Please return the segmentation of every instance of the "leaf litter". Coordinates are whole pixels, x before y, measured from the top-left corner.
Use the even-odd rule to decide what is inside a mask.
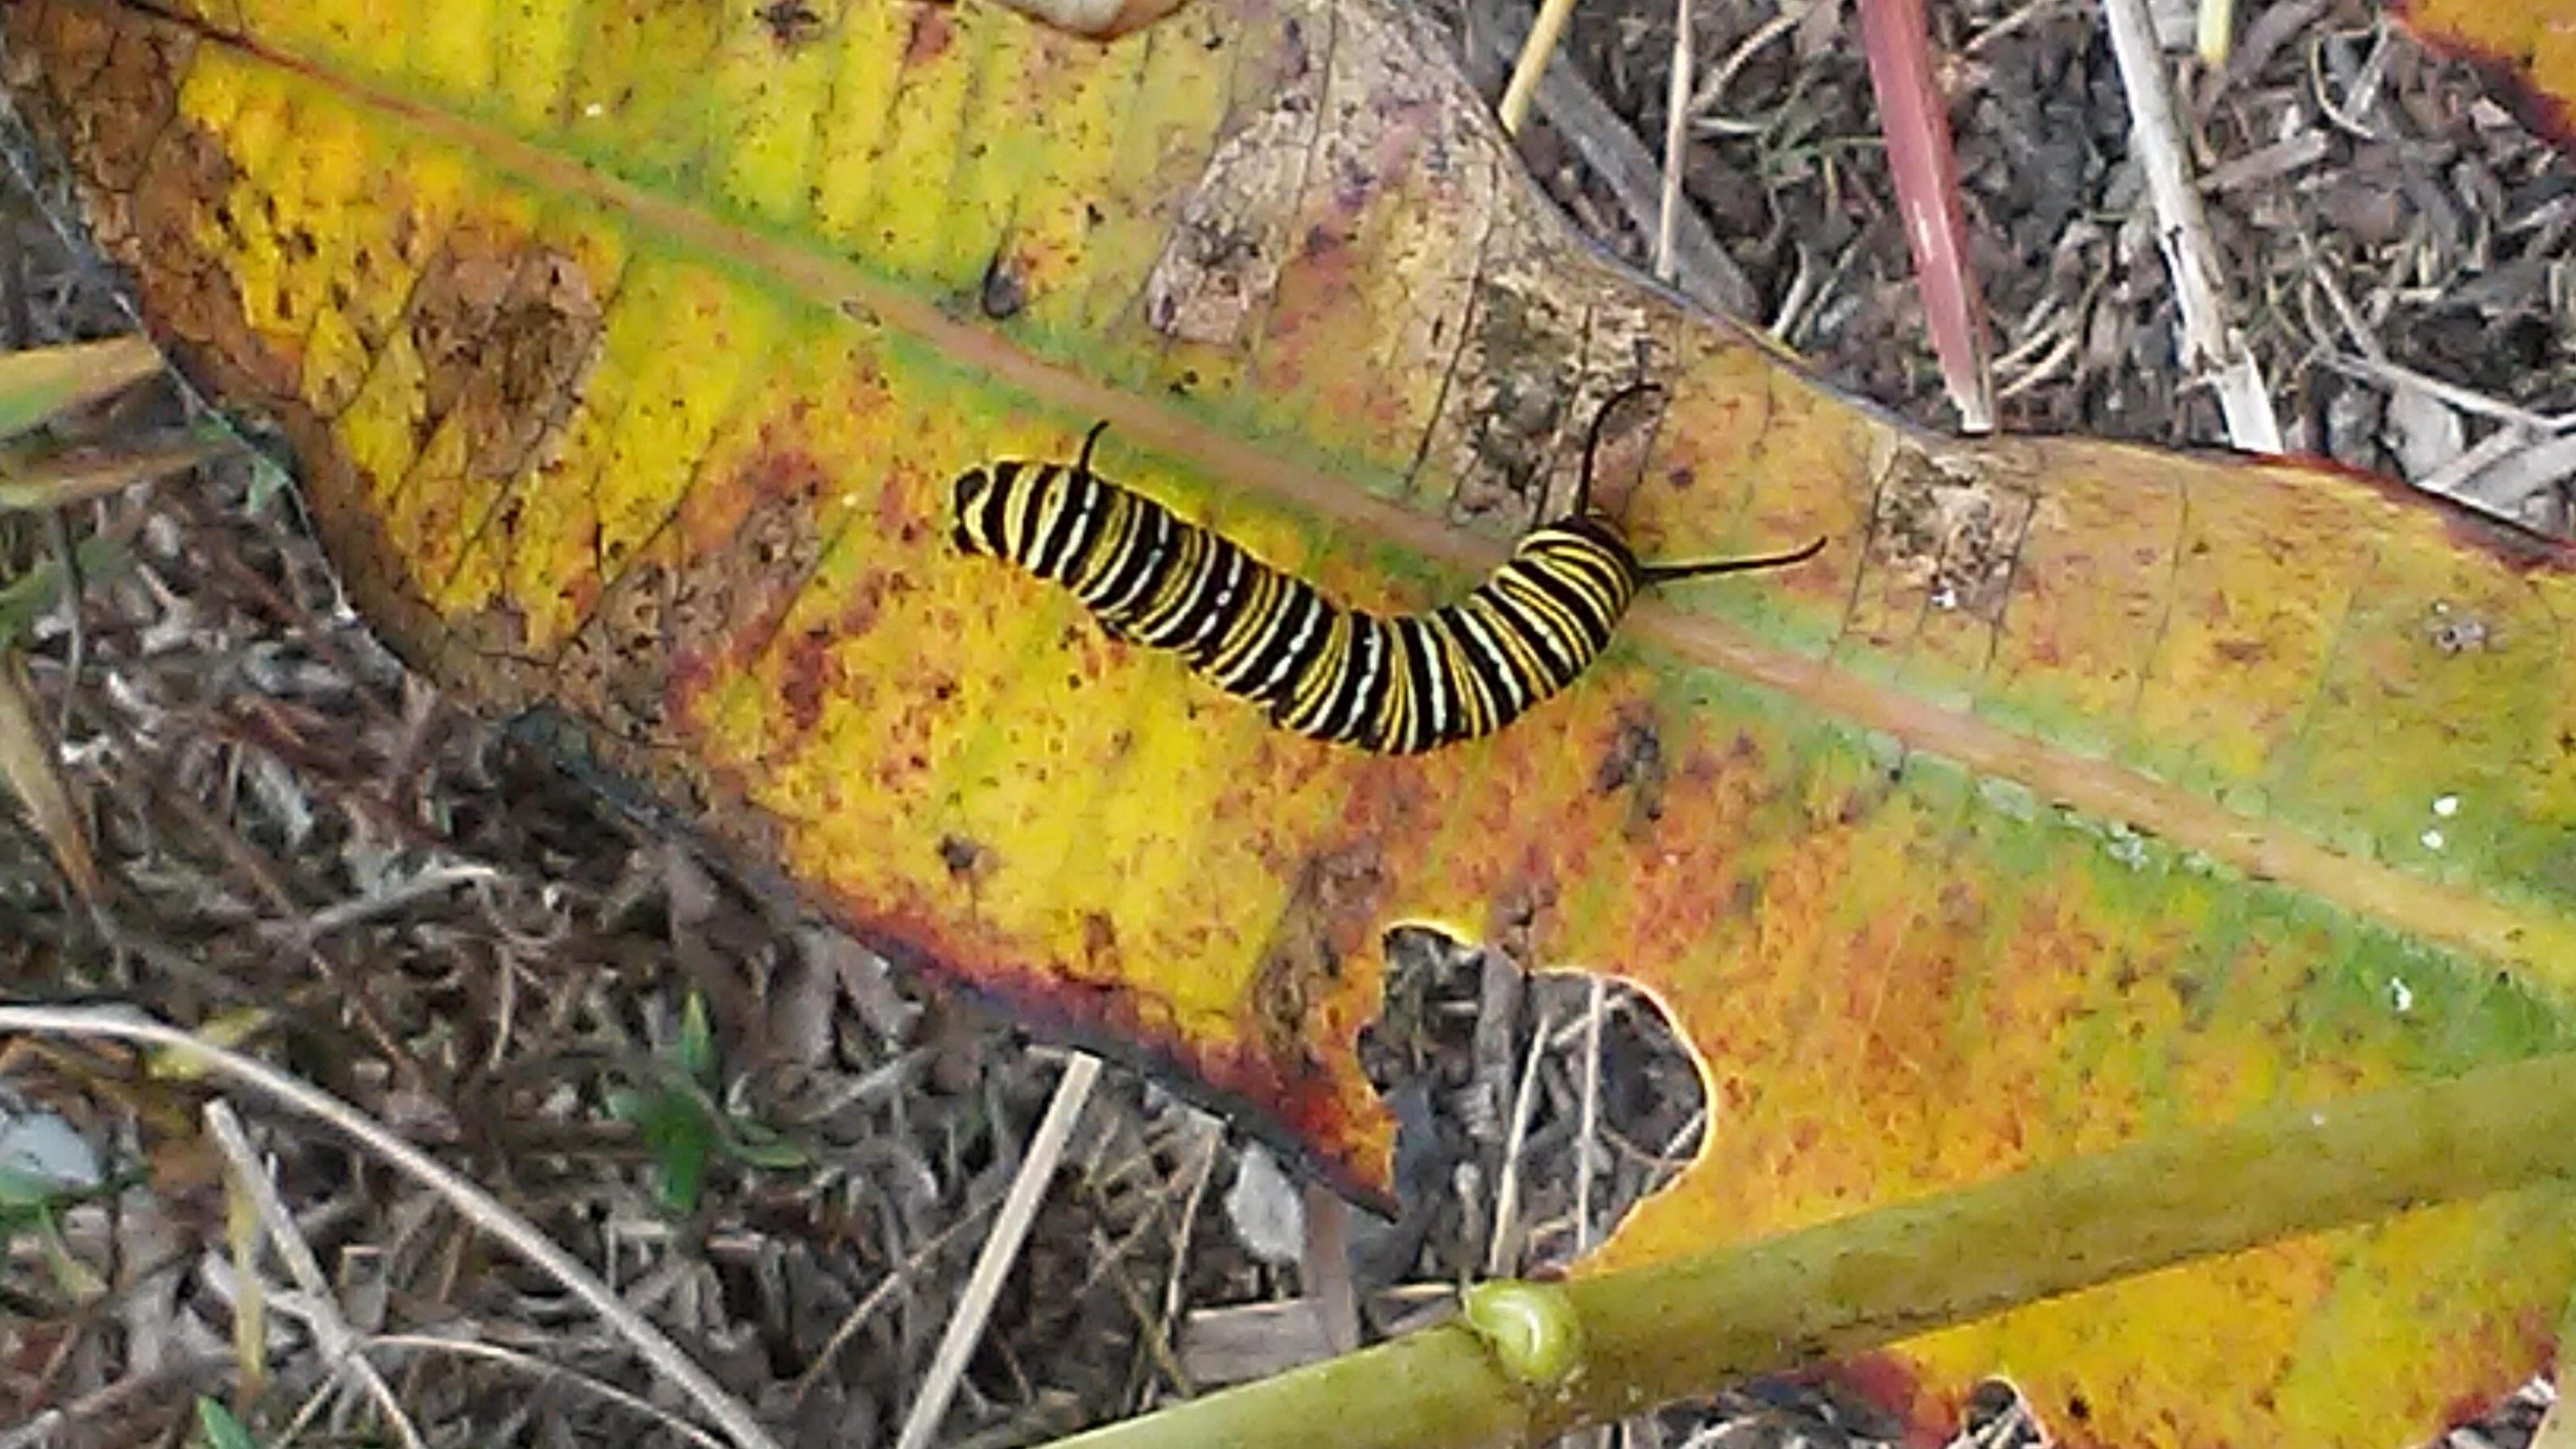
[[[121,999],[229,1036],[352,1101],[500,1195],[686,1344],[788,1444],[890,1444],[1047,1100],[1061,1058],[715,869],[547,766],[518,737],[462,719],[380,650],[347,611],[287,501],[253,460],[231,459],[158,491],[82,501],[78,613],[33,529],[0,529],[0,607],[28,621],[39,712],[68,721],[57,755],[90,805],[107,883],[96,919],[70,909],[40,842],[0,830],[0,963],[23,996]],[[2565,479],[2488,471],[2568,415],[2567,161],[2509,120],[2468,69],[2426,56],[2353,5],[2307,0],[2252,17],[2226,72],[2191,76],[2186,117],[2235,299],[2299,445],[2566,528]],[[1642,998],[1577,977],[1523,978],[1506,921],[1487,947],[1397,931],[1388,1007],[1365,1049],[1402,1122],[1400,1220],[1354,1223],[1349,1262],[1371,1333],[1438,1314],[1459,1281],[1565,1263],[1691,1155],[1708,1122],[1695,1071]],[[234,1417],[272,1432],[302,1408],[361,1423],[304,1319],[264,1314],[265,1392],[232,1405],[241,1283],[224,1258],[225,1165],[199,1127],[212,1083],[98,1046],[0,1047],[7,1085],[80,1134],[122,1193],[59,1205],[52,1248],[14,1233],[0,1333],[2,1413],[59,1443],[130,1443]],[[1223,1206],[1246,1172],[1221,1126],[1116,1069],[1093,1099],[962,1383],[951,1442],[1029,1443],[1317,1350],[1299,1272],[1246,1248]],[[2172,299],[2140,215],[2115,78],[2084,6],[1979,2],[1939,11],[1951,74],[1981,279],[1997,322],[2003,425],[2190,442],[2216,436],[2213,401],[2174,376]],[[553,1283],[490,1251],[443,1206],[324,1133],[241,1102],[251,1133],[358,1336],[428,1443],[678,1441],[676,1400]],[[1689,197],[1759,314],[1848,385],[1935,423],[1943,414],[1850,38],[1816,15],[1700,5]],[[1587,108],[1541,104],[1524,152],[1576,219],[1634,255],[1650,232],[1577,156],[1648,156],[1662,131],[1670,9],[1642,0],[1579,10],[1567,52]],[[1747,1385],[1637,1421],[1630,1443],[1738,1446],[1888,1443],[1899,1428],[1831,1374]],[[109,338],[123,329],[109,294],[12,193],[1,291],[41,337]],[[666,1159],[616,1102],[673,1070],[702,1147],[700,1192],[672,1200]],[[1960,1443],[2042,1444],[2082,1406],[2028,1406],[1999,1380],[1970,1397]],[[2553,1396],[2537,1381],[2452,1438],[2519,1449]],[[713,1150],[733,1130],[762,1148]]]
[[[2575,528],[2565,439],[2576,403],[2576,296],[2569,287],[2576,168],[2473,63],[2430,53],[2364,0],[2290,0],[2243,13],[2224,68],[2189,61],[2191,5],[2158,6],[2179,19],[2165,45],[2177,112],[2234,318],[2267,379],[2289,449],[2396,476],[2563,536]],[[1975,273],[1994,326],[2000,428],[2207,447],[2226,437],[2213,391],[2176,368],[2177,304],[2148,208],[2121,87],[2097,7],[2064,0],[1973,0],[1927,8],[1957,140]],[[1925,331],[1856,35],[1845,6],[1698,3],[1693,9],[1698,73],[1683,190],[1740,270],[1752,317],[1845,386],[1939,430],[1954,424]],[[1556,72],[1590,104],[1541,106],[1522,142],[1531,169],[1581,227],[1642,265],[1655,226],[1585,159],[1604,150],[1607,126],[1655,141],[1664,133],[1672,0],[1614,0],[1580,9]],[[1502,87],[1492,47],[1471,37],[1517,24],[1505,0],[1445,0],[1465,62],[1488,98]],[[2457,443],[2419,452],[2427,410],[2450,415]]]

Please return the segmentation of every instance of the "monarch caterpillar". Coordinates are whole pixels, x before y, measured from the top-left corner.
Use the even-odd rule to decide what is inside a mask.
[[[1384,753],[1414,753],[1492,733],[1568,686],[1597,658],[1637,594],[1649,584],[1799,563],[1822,551],[1823,537],[1794,552],[1678,565],[1643,566],[1608,519],[1590,508],[1593,463],[1604,421],[1619,402],[1654,385],[1638,384],[1607,399],[1591,423],[1574,511],[1523,535],[1513,553],[1464,599],[1420,614],[1383,617],[1334,604],[1310,585],[1263,563],[1238,545],[1091,471],[1091,452],[1107,423],[1095,424],[1073,464],[1006,459],[963,473],[954,483],[955,545],[968,554],[998,557],[1069,588],[1113,637],[1175,652],[1221,689],[1266,707],[1274,724],[1310,737]]]

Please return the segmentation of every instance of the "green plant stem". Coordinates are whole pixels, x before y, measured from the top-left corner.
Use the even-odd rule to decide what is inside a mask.
[[[1839,1356],[2179,1262],[2576,1173],[2576,1055],[2560,1054],[2313,1106],[2267,1110],[2218,1127],[2175,1132],[1825,1224],[1647,1266],[1579,1277],[1566,1284],[1586,1345],[1582,1371],[1557,1392],[1532,1391],[1509,1376],[1472,1332],[1455,1320],[1404,1338],[1062,1441],[1070,1449],[1290,1449],[1328,1441],[1341,1449],[1432,1449],[1532,1442],[1760,1373]]]

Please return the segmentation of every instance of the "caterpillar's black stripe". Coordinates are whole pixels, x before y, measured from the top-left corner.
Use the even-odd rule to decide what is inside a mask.
[[[1796,562],[1821,550],[1824,540],[1791,554],[1648,569],[1607,521],[1587,511],[1590,458],[1575,513],[1525,534],[1512,555],[1464,599],[1422,614],[1384,618],[1333,604],[1311,586],[1265,564],[1228,539],[1178,518],[1162,505],[1091,473],[1088,446],[1073,464],[1005,460],[966,472],[955,483],[955,542],[963,551],[1007,559],[1070,589],[1115,637],[1174,651],[1226,691],[1265,706],[1275,724],[1308,736],[1386,753],[1412,753],[1494,732],[1571,684],[1599,655],[1637,594],[1647,583]]]

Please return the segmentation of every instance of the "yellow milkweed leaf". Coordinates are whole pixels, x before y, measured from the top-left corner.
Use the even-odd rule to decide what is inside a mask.
[[[2566,1048],[2576,959],[2576,594],[2567,551],[2354,475],[2063,439],[1956,444],[1907,432],[1580,244],[1540,198],[1410,6],[1394,0],[1200,0],[1105,46],[979,4],[811,3],[815,24],[774,25],[774,7],[510,0],[23,0],[6,8],[7,79],[174,345],[295,442],[313,512],[368,616],[451,689],[493,710],[553,709],[587,749],[789,875],[874,945],[1013,999],[1032,1018],[1163,1061],[1363,1193],[1383,1190],[1389,1131],[1352,1046],[1377,1004],[1384,930],[1427,920],[1639,982],[1701,1054],[1711,1113],[1701,1156],[1585,1265],[1635,1265],[2241,1112]],[[1103,417],[1102,469],[1367,608],[1411,608],[1456,592],[1568,478],[1595,402],[1642,372],[1670,390],[1659,425],[1624,438],[1627,527],[1648,558],[1687,559],[1833,540],[1805,569],[1666,590],[1579,685],[1494,737],[1415,758],[1377,758],[1284,735],[1163,656],[1109,642],[1060,590],[950,546],[950,480],[990,456],[1069,457]],[[2576,1269],[2566,1193],[2533,1190],[2169,1270],[1911,1341],[1872,1366],[1918,1427],[1937,1427],[1980,1373],[2007,1372],[2071,1433],[2109,1443],[2386,1445],[2538,1367]]]

